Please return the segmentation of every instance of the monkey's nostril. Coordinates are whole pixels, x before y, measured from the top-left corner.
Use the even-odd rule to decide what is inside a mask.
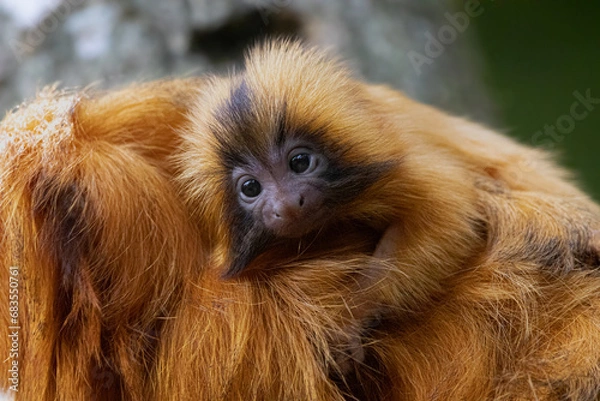
[[[299,206],[301,206],[301,208],[304,204],[305,200],[303,196],[301,196],[299,202]]]
[[[278,213],[276,212],[274,213],[275,217],[279,218],[282,216]]]

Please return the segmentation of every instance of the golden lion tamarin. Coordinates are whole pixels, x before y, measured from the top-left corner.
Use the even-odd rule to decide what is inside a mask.
[[[363,84],[320,53],[295,44],[275,43],[252,51],[244,74],[209,81],[179,80],[135,86],[106,94],[43,92],[34,102],[9,114],[0,127],[0,258],[3,264],[0,291],[10,295],[15,270],[18,278],[18,395],[19,399],[230,400],[246,399],[531,400],[592,400],[598,397],[599,322],[598,210],[542,152],[525,148],[484,128],[417,103],[387,88]],[[4,327],[14,326],[9,303],[0,305]],[[267,193],[271,211],[248,200]],[[8,356],[13,346],[10,337],[1,337],[0,350]],[[354,362],[349,369],[342,355]]]
[[[35,100],[10,112],[0,126],[0,289],[4,300],[0,305],[3,333],[0,338],[3,367],[2,388],[22,400],[144,400],[148,378],[164,319],[171,316],[191,268],[202,263],[202,248],[187,221],[187,214],[170,181],[172,174],[168,157],[174,150],[178,136],[176,129],[185,121],[187,108],[201,82],[197,78],[143,84],[112,92],[42,90]]]
[[[308,342],[332,364],[329,346],[335,347],[336,332],[356,332],[361,338],[359,358],[351,374],[343,370],[341,390],[348,398],[405,400],[595,400],[600,394],[600,279],[598,251],[599,210],[542,151],[530,149],[478,125],[415,102],[388,88],[365,84],[352,78],[345,68],[320,53],[295,43],[275,42],[253,50],[247,58],[245,72],[229,78],[214,78],[200,95],[183,132],[178,177],[186,203],[213,240],[213,269],[222,266],[223,286],[237,289],[244,282],[256,307],[211,299],[203,282],[218,282],[218,278],[197,278],[180,305],[183,318],[171,320],[161,347],[157,382],[159,398],[175,393],[186,399],[239,399],[248,387],[255,399],[323,399],[339,396],[299,375],[318,390],[299,393],[296,380],[288,387],[275,382],[276,370],[298,372],[292,366],[307,364],[304,339],[290,334],[310,327]],[[327,307],[318,297],[305,297],[310,289],[328,291],[331,273],[323,255],[335,256],[363,252],[356,303],[351,287],[338,287],[336,295],[346,303],[351,325],[335,319],[344,308]],[[283,282],[300,273],[311,286],[302,289],[299,306],[289,302],[290,289]],[[330,334],[321,323],[314,325],[310,306],[330,320]],[[208,348],[203,345],[212,330],[222,333],[222,339]],[[272,348],[265,343],[265,329],[277,333]],[[183,330],[197,320],[206,330]],[[321,378],[321,368],[308,372],[308,376]],[[378,261],[392,263],[392,269],[378,267]],[[252,316],[242,331],[236,331],[247,316]],[[223,314],[221,324],[208,317],[212,315]],[[316,340],[323,338],[335,341],[331,346]],[[366,240],[368,248],[351,248]],[[306,270],[306,259],[316,267]]]

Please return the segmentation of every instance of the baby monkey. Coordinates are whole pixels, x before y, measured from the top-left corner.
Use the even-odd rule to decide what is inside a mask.
[[[600,315],[598,260],[597,231],[600,227],[599,208],[566,179],[566,174],[541,151],[527,148],[486,128],[413,101],[386,87],[369,85],[353,79],[345,67],[321,53],[295,42],[271,42],[250,52],[244,73],[228,78],[213,78],[191,111],[178,160],[182,194],[215,243],[217,259],[228,279],[247,274],[285,274],[285,268],[307,259],[359,252],[391,263],[393,269],[375,266],[358,280],[358,289],[379,286],[377,295],[347,294],[349,358],[363,362],[364,350],[374,355],[379,364],[357,370],[364,372],[375,366],[383,373],[358,380],[367,388],[384,388],[379,379],[386,375],[392,384],[384,392],[389,399],[470,399],[513,398],[530,391],[534,398],[591,393],[600,386],[600,375],[594,360],[600,360],[600,353],[594,345],[600,338],[594,317]],[[383,315],[385,321],[371,345],[362,346],[365,335]],[[550,349],[563,349],[564,359],[553,359]],[[578,369],[570,373],[560,369],[566,360]],[[560,315],[566,326],[556,325],[552,317]],[[566,302],[559,306],[548,299],[562,299]]]
[[[370,187],[379,187],[399,164],[399,159],[389,152],[382,157],[378,149],[370,149],[371,144],[352,137],[373,130],[359,102],[336,99],[324,92],[288,86],[286,70],[297,78],[325,81],[317,71],[310,72],[307,65],[300,71],[287,63],[295,61],[282,58],[283,64],[276,69],[277,76],[252,75],[251,68],[262,69],[257,55],[249,64],[247,74],[229,79],[214,79],[191,116],[191,123],[184,135],[183,151],[180,158],[181,178],[187,198],[197,211],[210,220],[217,219],[226,223],[217,225],[224,235],[217,236],[226,240],[224,255],[227,267],[223,276],[231,277],[241,274],[256,257],[275,245],[294,243],[296,248],[304,244],[314,246],[315,236],[331,233],[344,234],[331,228],[350,222],[375,227],[380,231],[389,223],[389,216],[367,216],[363,206],[377,208],[376,199],[362,199]],[[335,86],[348,97],[354,97],[355,87],[345,72],[340,71],[329,84]],[[300,57],[323,62],[322,55],[316,52],[304,52],[298,43],[284,46]],[[362,217],[375,217],[364,224]],[[376,145],[386,147],[386,138]],[[214,214],[214,210],[222,210],[223,216]],[[266,88],[277,88],[277,95]],[[323,64],[334,69],[335,65]]]

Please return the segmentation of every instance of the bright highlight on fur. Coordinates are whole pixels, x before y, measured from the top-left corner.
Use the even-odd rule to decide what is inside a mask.
[[[0,293],[9,294],[10,266],[19,266],[19,399],[204,400],[594,400],[600,395],[600,239],[600,209],[568,180],[567,175],[541,151],[527,148],[480,126],[413,101],[394,90],[357,81],[339,62],[297,43],[279,41],[252,49],[243,72],[231,77],[161,81],[105,93],[42,91],[35,100],[9,113],[0,126]],[[12,325],[7,303],[0,303],[0,318],[4,328]],[[0,352],[9,356],[10,338],[0,336]]]

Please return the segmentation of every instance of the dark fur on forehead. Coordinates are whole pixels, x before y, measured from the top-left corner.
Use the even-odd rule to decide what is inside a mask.
[[[211,131],[220,144],[219,149],[221,158],[228,169],[232,169],[237,166],[247,164],[247,159],[245,156],[255,148],[257,144],[251,129],[253,125],[256,116],[253,109],[252,100],[252,94],[244,78],[239,85],[232,88],[229,97],[222,106],[217,109],[214,116],[217,124],[211,124]]]
[[[251,95],[246,80],[242,79],[240,84],[231,90],[230,96],[222,107],[217,110],[216,118],[223,127],[231,131],[236,131],[248,124],[252,115]]]
[[[210,128],[213,134],[220,144],[219,149],[223,162],[228,169],[249,164],[250,157],[265,164],[269,161],[273,150],[284,145],[287,140],[296,139],[303,140],[315,146],[317,150],[327,154],[332,159],[341,159],[348,151],[347,146],[327,139],[334,136],[326,135],[330,127],[316,125],[311,117],[306,115],[301,116],[301,120],[290,113],[288,105],[293,104],[294,99],[278,98],[274,97],[269,104],[258,104],[244,76],[232,87],[228,98],[214,113],[215,121]]]
[[[310,144],[330,161],[331,165],[324,178],[329,182],[336,183],[335,188],[345,189],[345,194],[353,198],[359,194],[369,185],[391,169],[396,162],[365,163],[347,159],[351,149],[349,145],[331,140],[335,136],[326,134],[331,127],[316,127],[310,119],[302,121],[293,121],[288,112],[288,103],[286,99],[279,101],[280,105],[272,116],[271,132],[257,131],[257,113],[253,110],[251,94],[245,80],[231,91],[231,95],[222,108],[218,110],[216,117],[221,127],[214,127],[213,131],[221,145],[220,150],[222,159],[228,170],[250,164],[250,158],[267,165],[272,152],[285,144],[286,140],[301,140]]]

